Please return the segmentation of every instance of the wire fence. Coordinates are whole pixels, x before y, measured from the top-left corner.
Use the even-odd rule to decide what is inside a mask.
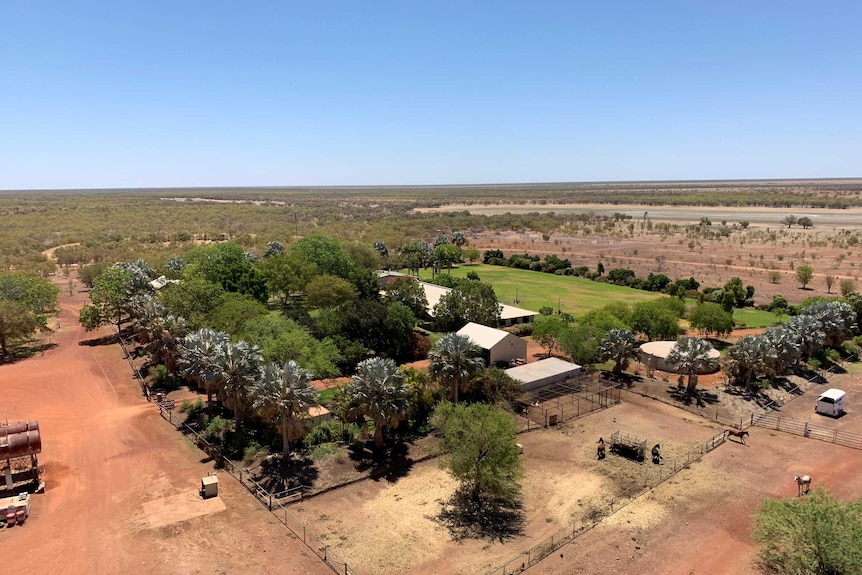
[[[804,437],[862,450],[862,434],[855,433],[843,430],[821,426],[805,421],[781,417],[776,414],[764,414],[751,414],[751,425],[762,427]]]
[[[150,388],[146,381],[134,364],[130,353],[122,337],[119,328],[117,331],[117,338],[119,342],[125,358],[126,358],[135,377],[138,381],[141,387],[142,392],[146,398],[148,402],[152,401]]]
[[[654,471],[645,473],[643,481],[635,484],[608,500],[604,504],[597,506],[532,547],[522,552],[499,567],[487,572],[487,575],[511,575],[520,573],[537,563],[561,547],[573,541],[597,525],[604,519],[620,510],[643,494],[669,479],[725,442],[725,433],[722,432],[695,447],[684,455],[665,463],[661,466],[654,466]]]
[[[518,403],[517,410],[523,417],[521,424],[523,431],[530,431],[535,429],[551,427],[564,422],[573,420],[596,411],[607,408],[620,403],[620,390],[617,386],[600,387],[590,390],[584,383],[567,381],[537,390]]]
[[[162,417],[185,435],[262,503],[278,521],[299,539],[319,558],[337,574],[346,575],[360,575],[358,571],[336,554],[327,543],[289,512],[283,500],[287,498],[287,492],[271,493],[248,473],[231,461],[214,445],[203,436],[183,421],[170,410],[157,404]],[[295,490],[290,490],[290,500],[295,500]]]

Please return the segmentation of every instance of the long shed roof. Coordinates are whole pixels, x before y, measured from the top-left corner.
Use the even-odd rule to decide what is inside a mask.
[[[466,335],[482,349],[490,350],[496,345],[508,336],[517,337],[505,331],[472,322],[471,322],[456,332],[460,335]]]
[[[566,374],[573,374],[580,370],[581,366],[555,357],[551,357],[504,370],[509,376],[523,383],[528,383]]]

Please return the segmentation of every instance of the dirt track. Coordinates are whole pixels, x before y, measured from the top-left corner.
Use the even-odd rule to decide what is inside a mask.
[[[219,498],[205,501],[196,496],[201,477],[213,471],[211,464],[201,462],[202,454],[160,417],[156,409],[142,398],[117,345],[83,346],[79,343],[111,332],[85,333],[76,320],[86,294],[77,293],[70,297],[65,291],[61,295],[60,331],[53,337],[57,347],[31,359],[0,367],[0,417],[9,421],[39,419],[44,449],[38,459],[45,470],[46,493],[34,495],[31,516],[24,526],[0,529],[5,573],[132,574],[205,573],[285,573],[284,565],[290,565],[290,573],[331,574],[302,543],[290,538],[287,531],[236,482],[222,474]]]

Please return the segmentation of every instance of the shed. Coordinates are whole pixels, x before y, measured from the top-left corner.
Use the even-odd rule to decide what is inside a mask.
[[[200,494],[205,499],[212,497],[218,496],[218,477],[215,475],[209,475],[201,479],[201,489]]]
[[[525,360],[527,355],[527,341],[508,332],[494,328],[471,322],[458,331],[458,335],[466,335],[482,350],[485,361],[489,365],[493,365],[498,362],[508,362],[512,360]]]
[[[501,313],[499,326],[506,327],[523,323],[532,323],[539,312],[528,310],[505,304],[501,304]],[[426,310],[432,318],[434,314],[434,308],[439,302],[442,297],[453,290],[449,288],[419,280],[419,284],[424,290],[427,302],[427,306]],[[407,275],[394,272],[380,272],[379,277],[381,289],[393,281]]]
[[[582,366],[552,357],[518,366],[505,370],[506,374],[514,379],[521,382],[521,391],[527,391],[540,388],[562,380],[581,375]]]
[[[325,406],[313,406],[308,408],[308,416],[304,421],[305,430],[309,430],[331,419],[331,413]]]

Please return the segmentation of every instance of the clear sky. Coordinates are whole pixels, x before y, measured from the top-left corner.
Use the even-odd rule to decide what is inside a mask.
[[[119,187],[424,184],[616,180],[848,177],[862,175],[862,1],[667,1],[649,0],[530,2],[369,1],[79,1],[0,0],[0,189]]]

